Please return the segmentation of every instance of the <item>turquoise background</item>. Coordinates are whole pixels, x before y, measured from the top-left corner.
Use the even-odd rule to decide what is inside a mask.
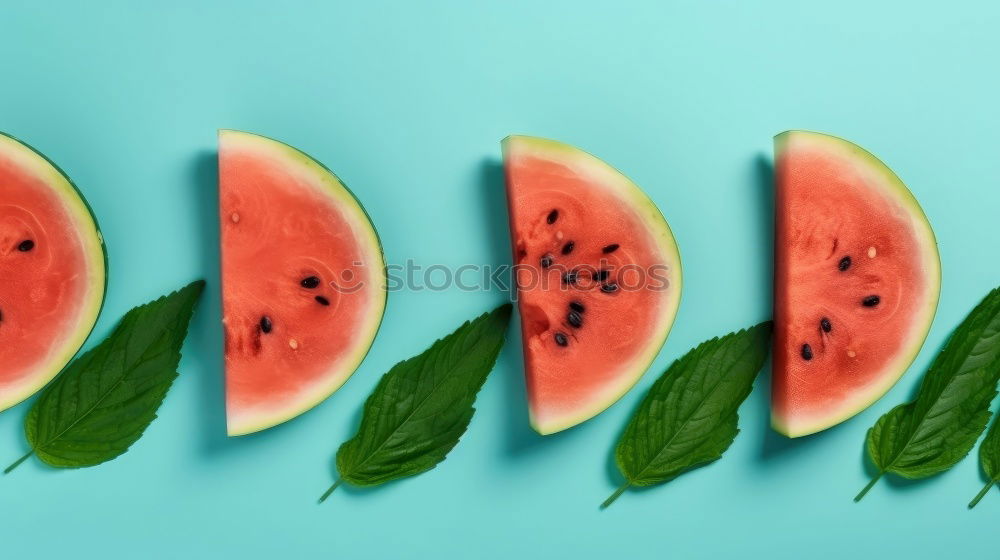
[[[3,2],[0,13],[0,129],[29,141],[63,167],[85,192],[101,220],[113,269],[106,309],[90,344],[105,335],[126,309],[201,276],[211,283],[188,340],[179,378],[152,426],[127,455],[97,468],[60,472],[32,460],[0,480],[0,556],[14,558],[320,558],[367,559],[648,558],[751,558],[998,557],[999,490],[971,513],[964,506],[984,483],[973,456],[941,476],[917,483],[882,481],[860,505],[850,500],[868,479],[861,450],[865,431],[882,412],[907,399],[947,334],[1000,278],[1000,108],[1000,4],[987,1],[545,2],[535,1],[321,2]],[[477,402],[479,409],[466,436],[444,463],[424,475],[364,491],[343,488],[320,507],[315,498],[332,483],[334,450],[355,430],[363,400],[383,372],[467,319],[501,302],[504,293],[395,292],[372,352],[351,380],[319,408],[285,425],[251,437],[227,439],[224,432],[215,211],[215,130],[221,126],[255,131],[284,140],[318,157],[350,184],[378,225],[390,263],[497,264],[509,261],[498,162],[500,138],[514,132],[549,136],[581,146],[627,172],[657,201],[681,244],[686,284],[677,324],[650,373],[619,404],[581,427],[543,439],[527,427],[519,346],[514,335]],[[938,237],[945,271],[941,306],[927,342],[913,368],[885,398],[850,422],[816,436],[790,442],[768,430],[766,374],[740,412],[742,433],[722,460],[661,487],[628,493],[605,512],[596,507],[620,482],[609,460],[614,441],[644,391],[671,361],[703,339],[766,319],[770,316],[771,206],[768,165],[772,135],[788,128],[819,129],[849,138],[876,152],[900,174],[924,206]],[[0,415],[0,456],[12,460],[24,453],[24,404]]]

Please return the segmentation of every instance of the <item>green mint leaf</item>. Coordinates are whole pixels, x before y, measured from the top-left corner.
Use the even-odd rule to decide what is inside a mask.
[[[364,405],[363,417],[357,434],[340,446],[336,456],[336,466],[341,478],[319,499],[323,502],[342,481],[357,486],[371,486],[425,472],[443,461],[465,431],[473,415],[475,398],[495,363],[502,346],[511,314],[511,304],[506,304],[458,328],[455,332],[436,342],[422,354],[399,363],[384,375]]]
[[[615,460],[626,482],[600,506],[605,509],[630,487],[655,485],[669,481],[688,470],[710,463],[720,458],[733,441],[738,432],[738,408],[750,393],[755,379],[767,358],[771,329],[770,321],[748,329],[704,342],[673,363],[653,385],[628,424],[616,447]]]
[[[177,374],[180,352],[195,305],[205,285],[204,281],[197,281],[174,293],[129,311],[109,337],[76,360],[44,390],[29,412],[25,422],[25,433],[32,450],[4,472],[9,472],[33,454],[50,466],[72,468],[93,466],[113,459],[126,452],[141,436],[152,420]]]
[[[858,502],[886,472],[912,479],[927,477],[947,470],[967,455],[984,429],[990,417],[989,406],[997,392],[996,387],[1000,372],[1000,289],[993,289],[972,311],[956,329],[923,378],[915,400],[892,409],[880,418],[867,434],[867,452],[878,473],[854,499]]]
[[[968,505],[969,509],[974,508],[983,498],[990,489],[1000,481],[1000,420],[995,420],[988,431],[986,436],[980,446],[979,453],[980,462],[983,470],[989,479],[987,483],[971,502]]]

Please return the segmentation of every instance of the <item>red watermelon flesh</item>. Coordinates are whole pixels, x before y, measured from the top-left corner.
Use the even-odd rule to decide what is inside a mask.
[[[772,422],[777,430],[791,437],[810,434],[840,423],[869,406],[891,388],[915,358],[927,334],[937,306],[940,286],[940,264],[934,236],[920,205],[895,174],[872,154],[845,140],[819,133],[791,131],[775,137],[776,166],[775,329],[773,368]]]
[[[601,160],[572,146],[540,138],[513,136],[503,142],[513,252],[517,271],[517,284],[529,408],[532,426],[542,434],[557,432],[587,420],[607,408],[631,388],[649,366],[667,337],[678,307],[681,288],[680,256],[668,225],[655,205],[635,184]]]
[[[67,364],[84,342],[94,326],[103,303],[106,281],[106,263],[102,238],[95,220],[83,198],[64,174],[43,156],[24,144],[0,133],[0,295],[0,411],[17,404],[41,388]]]
[[[220,199],[227,411],[229,435],[239,435],[262,430],[294,417],[322,401],[345,382],[361,362],[374,340],[385,306],[384,262],[377,235],[362,207],[341,182],[321,164],[291,146],[254,134],[227,130],[220,132]]]

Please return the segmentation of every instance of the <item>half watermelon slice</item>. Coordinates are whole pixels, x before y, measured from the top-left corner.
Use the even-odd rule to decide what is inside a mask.
[[[807,435],[838,424],[870,406],[891,388],[914,360],[925,339],[936,310],[940,289],[940,264],[934,234],[920,206],[901,180],[875,156],[847,140],[813,132],[789,131],[775,137],[776,222],[774,298],[775,340],[773,363],[772,425],[776,430],[791,437]]]
[[[386,305],[385,263],[377,233],[360,203],[334,174],[308,155],[283,143],[252,133],[224,130],[219,135],[223,313],[225,341],[227,419],[229,435],[241,435],[269,428],[314,407],[340,387],[361,363],[376,336]]]
[[[541,434],[550,434],[574,426],[600,413],[626,393],[649,367],[668,336],[678,308],[682,284],[680,257],[671,229],[653,202],[628,178],[598,158],[572,146],[541,138],[514,135],[503,141],[511,235],[515,265],[531,425]]]
[[[14,138],[0,133],[0,286],[0,411],[11,407],[32,395],[60,372],[82,346],[95,324],[103,304],[106,289],[107,265],[104,243],[95,218],[85,200],[67,176],[40,153]]]

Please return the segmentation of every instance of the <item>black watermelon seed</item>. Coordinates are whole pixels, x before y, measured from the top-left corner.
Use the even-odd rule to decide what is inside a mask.
[[[841,271],[845,271],[849,269],[852,263],[852,260],[850,256],[845,256],[838,262],[838,269]]]
[[[570,271],[563,274],[562,280],[565,285],[571,285],[576,284],[578,277],[578,273],[574,271]]]
[[[322,296],[316,296],[315,299],[318,303],[324,306],[329,306],[330,302],[326,297]]]
[[[262,316],[260,320],[259,325],[261,331],[266,334],[271,332],[273,327],[271,320],[268,316]]]
[[[21,242],[17,247],[18,251],[23,252],[28,252],[32,250],[35,246],[35,241],[28,239]]]
[[[573,250],[575,246],[575,245],[574,241],[569,241],[563,246],[561,251],[563,255],[569,255]]]
[[[613,252],[619,249],[620,245],[616,243],[603,247],[602,251],[604,254],[608,254]]]
[[[601,284],[601,291],[605,293],[612,293],[618,291],[618,285],[611,283],[606,284]]]
[[[547,217],[547,223],[551,225],[552,224],[554,224],[557,220],[559,216],[559,214],[558,210],[554,209],[552,210],[551,210]]]
[[[553,257],[549,254],[545,254],[541,259],[540,263],[542,268],[546,268],[550,267],[553,263]]]
[[[581,327],[582,323],[582,318],[580,314],[575,311],[570,311],[567,315],[567,321],[572,327],[577,328]]]
[[[598,271],[594,277],[598,282],[603,282],[607,280],[610,274],[610,271],[601,269],[603,270]]]
[[[866,297],[862,301],[862,305],[866,307],[872,307],[877,306],[880,302],[880,297],[877,295],[871,295]]]
[[[313,289],[319,286],[320,282],[319,278],[315,276],[308,276],[310,277],[303,278],[300,283],[302,287],[309,289]]]
[[[554,339],[557,345],[564,347],[568,345],[568,338],[564,333],[560,332],[556,332],[554,335]]]
[[[832,325],[829,319],[824,316],[820,321],[820,326],[823,332],[829,333],[832,329]]]
[[[813,356],[812,350],[809,344],[803,344],[801,351],[801,355],[804,360],[812,360]]]
[[[586,310],[584,306],[581,302],[577,301],[574,300],[569,303],[569,307],[573,310],[582,313]]]

